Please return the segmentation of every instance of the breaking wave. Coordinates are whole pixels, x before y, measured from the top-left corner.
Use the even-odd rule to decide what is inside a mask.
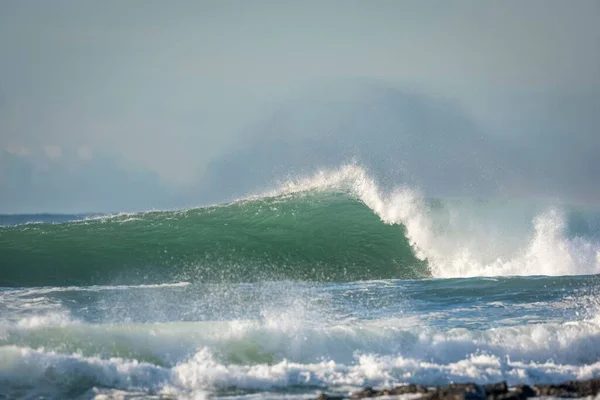
[[[189,281],[212,282],[248,282],[262,280],[348,281],[382,279],[411,279],[429,277],[503,276],[516,275],[571,275],[600,273],[600,246],[596,240],[598,216],[577,210],[501,201],[485,201],[469,199],[425,199],[415,190],[403,186],[385,193],[362,167],[348,165],[332,171],[323,171],[309,178],[286,182],[276,190],[227,204],[176,211],[156,211],[89,218],[77,221],[15,225],[0,228],[0,286],[53,286],[154,283]]]

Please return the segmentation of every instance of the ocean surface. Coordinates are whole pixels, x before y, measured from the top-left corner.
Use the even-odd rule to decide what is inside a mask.
[[[105,215],[0,215],[0,398],[54,399],[161,398],[293,399],[315,398],[320,392],[346,394],[366,386],[382,387],[408,383],[435,385],[456,382],[552,383],[600,376],[600,209],[510,199],[424,198],[415,189],[400,186],[384,191],[361,167],[351,165],[284,183],[274,190],[226,204],[181,210]]]

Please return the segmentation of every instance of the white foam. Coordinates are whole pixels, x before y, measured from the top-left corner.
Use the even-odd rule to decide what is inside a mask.
[[[0,394],[10,397],[12,391],[19,387],[28,387],[39,396],[43,395],[59,397],[83,384],[108,388],[112,390],[139,393],[180,395],[192,398],[232,388],[244,390],[268,390],[292,388],[312,391],[318,388],[331,390],[352,391],[364,386],[391,386],[410,382],[428,385],[473,381],[482,383],[506,380],[511,384],[520,383],[558,382],[571,379],[587,379],[600,374],[600,362],[584,364],[575,361],[575,357],[558,355],[555,360],[549,359],[542,361],[525,357],[517,358],[493,351],[491,345],[485,350],[477,350],[474,342],[468,346],[461,345],[461,340],[470,341],[459,335],[453,339],[430,336],[428,345],[441,349],[439,343],[448,340],[443,351],[455,354],[445,359],[439,355],[428,358],[431,352],[400,354],[355,353],[349,362],[332,359],[305,363],[284,359],[271,364],[238,365],[225,363],[207,347],[200,348],[192,357],[171,367],[162,367],[142,362],[117,358],[102,359],[97,357],[85,357],[78,354],[64,355],[42,349],[35,350],[11,346],[0,347]],[[531,332],[524,335],[534,339],[536,333]],[[563,362],[570,358],[575,362]],[[555,343],[550,339],[549,346]],[[521,345],[530,345],[524,341]]]
[[[154,284],[122,285],[103,285],[81,286],[68,286],[46,287],[34,287],[19,289],[11,289],[12,296],[23,296],[40,295],[58,292],[96,292],[117,290],[148,289],[165,288],[184,287],[190,285],[190,282],[182,281],[181,282]]]
[[[506,380],[510,383],[558,382],[573,379],[585,379],[600,374],[600,319],[506,327],[483,330],[452,329],[444,330],[416,325],[409,328],[403,319],[391,318],[371,321],[322,324],[293,324],[270,312],[263,321],[232,321],[224,322],[126,325],[90,325],[64,326],[53,333],[68,339],[71,332],[108,349],[114,344],[131,346],[131,351],[152,354],[152,358],[168,360],[159,365],[116,357],[85,356],[85,352],[64,354],[42,347],[35,350],[8,344],[0,347],[0,388],[0,395],[12,396],[10,390],[25,386],[32,387],[36,394],[58,397],[81,384],[135,393],[165,394],[192,397],[227,389],[265,390],[290,388],[353,390],[366,385],[387,386],[410,382],[431,385],[465,381],[490,382]],[[241,364],[228,359],[229,351],[238,356],[247,352],[249,359]],[[17,326],[16,330],[47,332],[44,326]],[[272,361],[265,363],[258,354],[268,355]],[[90,395],[102,397],[103,393],[91,391]]]
[[[15,346],[1,346],[0,351],[0,393],[10,398],[15,395],[15,391],[30,387],[33,397],[59,397],[77,388],[82,384],[108,387],[126,390],[156,391],[168,381],[169,371],[147,363],[141,363],[134,360],[125,360],[116,358],[108,359],[103,359],[96,357],[85,357],[75,354],[67,355],[44,351],[43,349],[34,350]]]
[[[346,165],[336,170],[319,172],[312,177],[286,182],[274,191],[264,194],[268,196],[284,195],[313,190],[345,190],[356,196],[377,214],[387,224],[403,224],[407,230],[407,236],[417,256],[428,260],[432,274],[437,277],[508,276],[549,275],[579,275],[600,273],[600,244],[581,237],[571,238],[566,237],[565,216],[559,209],[551,208],[537,215],[532,222],[532,233],[523,232],[521,226],[517,229],[504,228],[502,219],[510,219],[511,215],[501,215],[490,221],[474,220],[468,209],[453,208],[446,204],[443,219],[440,210],[431,210],[417,190],[401,186],[390,193],[384,193],[362,167],[354,165]],[[461,229],[467,220],[472,223],[467,231]],[[491,235],[495,224],[505,229],[497,229],[496,235]],[[521,244],[517,247],[506,246],[508,242]],[[473,223],[483,225],[478,229],[473,229]],[[519,235],[515,241],[514,235]]]
[[[29,316],[22,318],[17,321],[17,326],[20,328],[34,328],[54,326],[58,326],[63,327],[79,323],[78,321],[73,319],[67,312],[52,312],[39,315],[35,315]]]

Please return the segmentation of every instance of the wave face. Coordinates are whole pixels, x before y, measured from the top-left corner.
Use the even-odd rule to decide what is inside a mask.
[[[413,189],[400,187],[385,193],[361,167],[349,165],[336,170],[321,172],[307,179],[287,182],[272,192],[224,205],[177,211],[160,211],[99,217],[58,223],[30,223],[0,228],[0,286],[17,287],[157,283],[184,281],[215,282],[247,282],[267,280],[351,281],[381,279],[411,279],[429,277],[505,276],[516,275],[575,275],[600,273],[599,219],[597,214],[531,205],[470,200],[425,200]]]
[[[0,286],[83,285],[173,280],[228,281],[248,281],[282,279],[347,281],[398,277],[417,278],[428,274],[424,263],[416,258],[406,238],[403,226],[385,224],[359,200],[344,193],[309,192],[248,200],[227,205],[171,212],[152,212],[54,224],[32,224],[3,228],[0,232],[0,245],[3,249],[0,259]]]

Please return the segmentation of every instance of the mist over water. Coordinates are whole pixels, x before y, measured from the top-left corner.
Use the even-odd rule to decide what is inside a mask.
[[[598,103],[592,95],[562,98],[556,94],[540,99],[533,96],[524,98],[529,108],[499,100],[501,93],[491,91],[482,106],[502,114],[501,123],[494,124],[463,99],[400,84],[375,80],[341,79],[310,86],[298,93],[285,96],[264,109],[240,129],[239,135],[224,154],[218,154],[209,166],[205,192],[239,198],[260,188],[268,188],[299,176],[307,176],[322,168],[333,169],[352,161],[365,169],[387,192],[402,184],[420,191],[426,197],[467,197],[550,202],[561,204],[598,204],[593,171],[597,170],[595,133],[598,125],[595,117]]]
[[[1,195],[7,210],[77,212],[116,212],[125,210],[174,209],[233,201],[261,189],[267,189],[299,176],[308,176],[323,168],[333,169],[352,162],[362,166],[388,191],[399,185],[407,185],[420,191],[427,197],[465,197],[519,199],[574,204],[595,205],[599,194],[595,182],[597,143],[595,139],[597,101],[592,95],[564,98],[556,94],[546,98],[524,97],[530,107],[519,107],[519,103],[496,99],[501,93],[491,92],[483,105],[502,115],[501,123],[484,116],[463,99],[422,88],[384,80],[330,79],[318,84],[307,84],[305,88],[280,94],[261,106],[247,104],[253,111],[241,119],[234,110],[223,119],[236,121],[223,146],[208,155],[194,155],[205,164],[200,166],[180,160],[189,167],[175,175],[187,179],[185,184],[163,181],[152,171],[135,170],[122,177],[114,164],[130,165],[119,157],[101,154],[80,166],[76,147],[63,146],[60,158],[39,160],[4,151],[0,152],[1,170],[14,172],[1,179],[6,189]],[[136,138],[133,142],[139,150],[154,141]],[[190,143],[189,147],[201,151],[204,145]],[[158,160],[169,156],[161,152],[152,158]],[[45,206],[37,205],[44,198]]]

